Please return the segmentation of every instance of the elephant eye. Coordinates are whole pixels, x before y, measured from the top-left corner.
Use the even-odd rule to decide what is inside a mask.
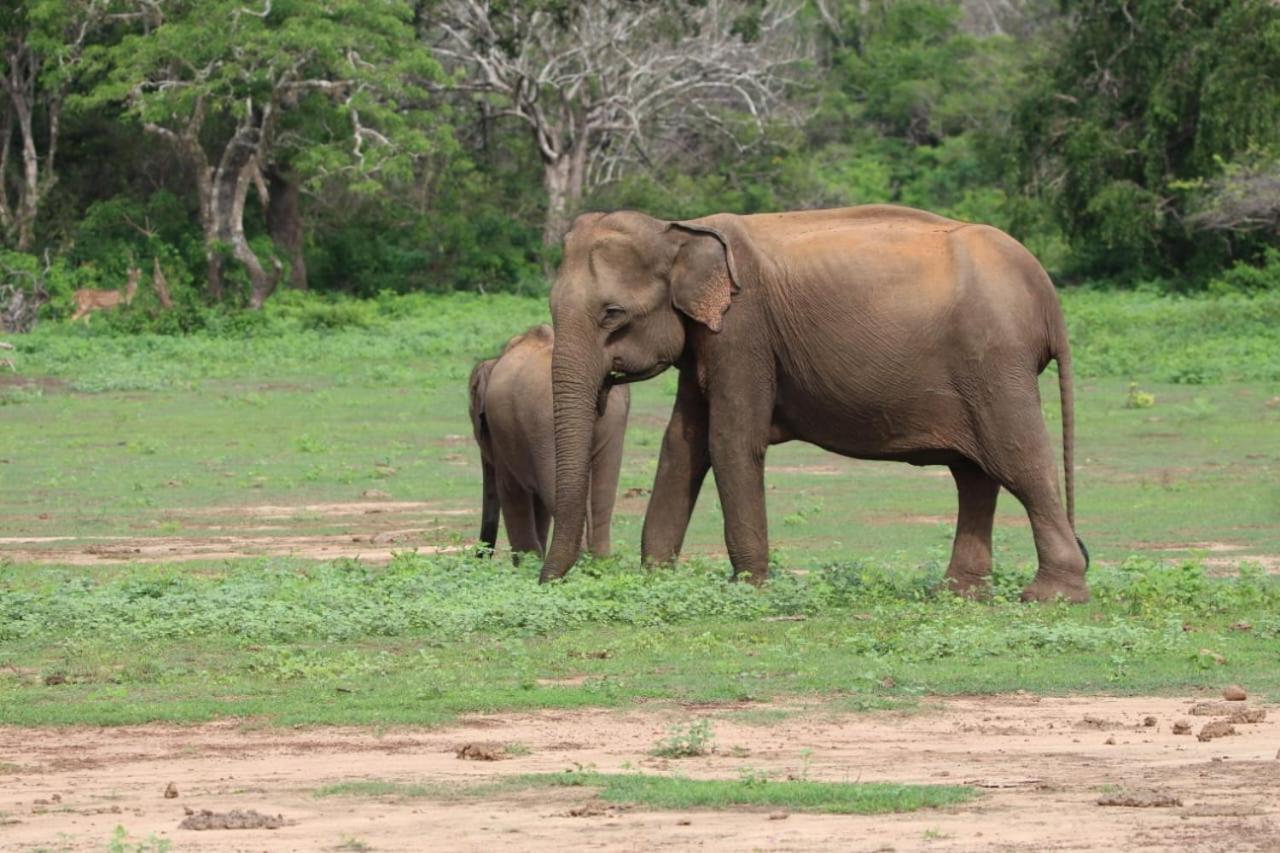
[[[601,326],[608,329],[615,329],[619,328],[627,322],[627,311],[618,305],[607,305],[602,311],[600,321]]]

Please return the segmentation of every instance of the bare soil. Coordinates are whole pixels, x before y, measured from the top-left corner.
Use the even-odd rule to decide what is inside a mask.
[[[142,563],[186,562],[266,556],[289,556],[313,559],[359,558],[370,563],[386,562],[397,552],[445,553],[460,550],[455,546],[440,544],[440,528],[429,524],[434,518],[476,515],[475,510],[439,506],[432,503],[367,499],[363,501],[288,505],[218,506],[168,510],[155,522],[184,531],[179,535],[86,537],[62,536],[24,536],[0,538],[0,555],[19,562],[94,565],[123,562]],[[336,533],[307,532],[317,524],[339,529]]]
[[[136,840],[151,834],[172,839],[179,850],[321,850],[356,841],[375,850],[681,850],[1120,850],[1271,851],[1280,849],[1280,725],[1274,713],[1260,724],[1235,724],[1236,735],[1204,743],[1170,730],[1199,697],[1051,698],[1013,695],[928,701],[920,711],[839,716],[820,706],[782,706],[792,715],[752,726],[749,704],[682,708],[655,704],[624,711],[586,710],[476,716],[450,728],[382,732],[340,728],[296,730],[249,728],[235,722],[190,726],[0,730],[0,848],[22,850],[44,845],[76,850],[100,850],[119,824]],[[324,785],[361,780],[442,784],[451,790],[516,774],[565,770],[581,766],[608,772],[678,773],[698,778],[737,778],[745,769],[779,779],[968,784],[982,788],[981,798],[961,806],[899,815],[847,816],[757,811],[660,811],[604,804],[589,789],[571,788],[447,800],[395,796],[317,798],[313,792]],[[698,759],[664,760],[648,755],[672,724],[711,717],[717,750]],[[183,821],[206,810],[214,816],[255,813],[279,827],[205,832],[179,828]],[[459,750],[482,739],[483,744],[521,745],[501,761],[459,760]],[[181,795],[164,797],[171,782]]]
[[[124,562],[137,563],[162,563],[245,558],[261,556],[283,556],[327,560],[343,558],[358,558],[371,563],[386,562],[397,552],[445,553],[461,550],[457,547],[423,544],[411,530],[388,536],[339,534],[331,535],[246,537],[242,536],[114,538],[107,543],[99,542],[78,547],[51,547],[47,541],[20,540],[1,543],[0,554],[17,562],[71,565],[93,565]]]

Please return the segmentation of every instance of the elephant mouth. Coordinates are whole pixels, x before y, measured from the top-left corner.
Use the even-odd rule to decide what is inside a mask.
[[[626,384],[649,379],[663,372],[670,366],[670,362],[659,361],[651,368],[642,371],[632,372],[615,369],[609,372],[606,382],[610,385]]]

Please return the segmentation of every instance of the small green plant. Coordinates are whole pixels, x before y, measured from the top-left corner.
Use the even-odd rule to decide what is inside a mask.
[[[355,853],[366,853],[374,848],[366,842],[355,837],[344,834],[335,849],[342,851],[355,851]]]
[[[710,722],[703,718],[685,727],[675,726],[671,727],[667,737],[659,742],[652,751],[652,755],[668,758],[682,758],[706,755],[714,749],[714,737]]]
[[[1132,409],[1142,409],[1151,408],[1155,403],[1155,394],[1140,390],[1136,382],[1130,382],[1128,386],[1128,391],[1124,405],[1125,408]]]
[[[140,841],[131,841],[125,828],[121,825],[117,825],[107,846],[108,853],[166,853],[171,849],[172,843],[169,839],[159,838],[153,834]]]
[[[800,781],[807,781],[810,773],[813,750],[809,748],[805,748],[800,753],[802,765],[799,777]]]

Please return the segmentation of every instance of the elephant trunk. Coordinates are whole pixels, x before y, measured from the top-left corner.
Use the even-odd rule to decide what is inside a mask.
[[[552,361],[552,375],[556,471],[553,537],[539,577],[542,582],[561,578],[575,562],[580,552],[587,512],[592,444],[599,398],[607,371],[602,355],[589,346],[574,343],[570,334],[557,334]]]

